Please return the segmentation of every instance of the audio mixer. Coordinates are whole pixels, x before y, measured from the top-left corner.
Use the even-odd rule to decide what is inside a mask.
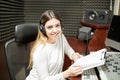
[[[97,69],[98,69],[101,80],[120,80],[120,52],[107,52],[106,56],[105,57],[106,60],[105,65],[97,67]]]
[[[94,68],[86,70],[85,70],[82,75],[82,80],[99,80],[96,73]]]

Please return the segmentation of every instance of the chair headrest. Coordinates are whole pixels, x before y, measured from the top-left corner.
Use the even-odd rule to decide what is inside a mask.
[[[15,26],[15,41],[21,43],[25,43],[33,41],[36,39],[38,32],[38,28],[39,24],[35,23],[27,23],[23,24],[20,24]]]

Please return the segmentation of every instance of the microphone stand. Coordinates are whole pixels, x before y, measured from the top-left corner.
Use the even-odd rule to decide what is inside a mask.
[[[86,48],[85,55],[88,55],[88,50],[89,40],[91,40],[87,38],[86,43]]]

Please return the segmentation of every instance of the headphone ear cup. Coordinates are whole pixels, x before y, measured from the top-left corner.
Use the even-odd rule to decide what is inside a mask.
[[[40,25],[40,29],[43,33],[43,27],[44,27],[41,23]]]
[[[43,34],[46,35],[45,26],[44,28],[43,24],[40,24],[40,29]]]

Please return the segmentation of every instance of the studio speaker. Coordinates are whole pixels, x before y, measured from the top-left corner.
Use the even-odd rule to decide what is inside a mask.
[[[110,24],[112,19],[112,11],[108,10],[85,10],[84,17],[84,21],[86,22],[90,22],[102,24]]]

